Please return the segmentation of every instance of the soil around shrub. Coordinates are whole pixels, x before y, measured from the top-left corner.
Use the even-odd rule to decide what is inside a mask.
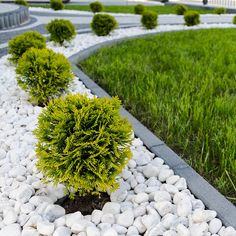
[[[106,202],[110,202],[110,196],[106,193],[101,193],[101,195],[100,196],[96,195],[88,195],[84,197],[75,196],[75,198],[73,199],[71,199],[67,196],[64,197],[58,200],[55,204],[57,204],[61,206],[66,210],[66,214],[73,213],[79,211],[84,215],[89,215],[96,209],[101,211]]]

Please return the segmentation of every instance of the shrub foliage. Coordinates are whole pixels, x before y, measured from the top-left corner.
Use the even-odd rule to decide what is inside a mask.
[[[145,6],[142,4],[137,4],[136,6],[135,4],[134,11],[135,14],[140,14],[141,15],[145,10]]]
[[[196,25],[200,23],[200,17],[198,12],[196,11],[187,11],[184,15],[185,24],[188,26],[192,26]]]
[[[222,7],[218,8],[215,8],[214,11],[215,13],[220,15],[221,14],[225,14],[226,13],[226,9]]]
[[[28,4],[26,0],[15,0],[15,3],[19,5],[26,6],[28,6]]]
[[[95,2],[90,3],[90,5],[89,5],[91,10],[93,13],[102,12],[104,9],[104,7],[102,3],[97,1]]]
[[[233,24],[236,24],[236,16],[234,16],[233,20]]]
[[[60,44],[61,46],[66,41],[70,41],[75,37],[76,33],[75,27],[71,21],[63,19],[55,19],[48,23],[48,24],[46,27],[48,31],[50,34],[50,40],[51,40]]]
[[[187,10],[188,10],[187,6],[186,6],[182,4],[177,4],[175,7],[176,14],[179,15],[184,15]]]
[[[152,29],[156,28],[158,22],[157,21],[158,16],[156,12],[152,11],[146,11],[142,14],[141,21],[142,25],[146,28],[148,29]]]
[[[46,38],[39,33],[37,32],[32,32],[34,31],[30,32],[27,32],[21,35],[19,35],[10,40],[8,44],[9,50],[9,54],[11,54],[10,60],[14,62],[15,63],[17,63],[19,59],[25,51],[26,52],[28,49],[33,48],[37,48],[41,49],[46,47]]]
[[[45,180],[53,181],[55,184],[62,183],[69,189],[76,191],[78,195],[95,194],[100,192],[104,192],[108,189],[113,190],[118,187],[116,180],[118,174],[120,174],[127,162],[131,157],[130,146],[132,129],[127,120],[121,117],[119,113],[120,101],[116,98],[109,99],[107,98],[94,98],[90,99],[80,94],[70,95],[50,101],[48,105],[39,116],[37,129],[35,130],[35,134],[38,140],[37,146],[38,168],[45,176]]]
[[[50,0],[50,7],[55,10],[60,10],[64,9],[64,5],[62,1],[63,0]]]
[[[32,102],[38,104],[42,106],[48,103],[49,100],[54,98],[59,95],[66,90],[74,75],[71,72],[71,66],[68,60],[62,54],[56,53],[49,49],[37,49],[33,48],[24,53],[18,62],[18,65],[16,69],[16,72],[18,76],[17,79],[19,86],[30,94]]]
[[[105,36],[109,34],[110,32],[116,28],[118,24],[114,17],[110,15],[106,14],[95,14],[91,23],[91,27],[93,31],[94,31],[96,35],[101,36]]]

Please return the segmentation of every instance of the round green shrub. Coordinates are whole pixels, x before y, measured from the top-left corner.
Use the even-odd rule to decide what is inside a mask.
[[[72,80],[73,76],[70,63],[64,55],[56,53],[49,49],[38,49],[32,48],[25,52],[18,62],[18,65],[16,69],[17,77],[17,81],[19,86],[26,91],[29,92],[32,102],[41,106],[43,106],[48,103],[48,101],[58,96],[64,92],[68,88],[69,84]]]
[[[91,27],[93,31],[94,31],[96,35],[101,36],[105,36],[107,35],[118,26],[117,22],[113,16],[106,14],[95,14],[93,18],[91,23]]]
[[[177,15],[184,15],[187,10],[188,10],[187,6],[186,6],[182,4],[177,4],[175,7],[175,11]]]
[[[15,0],[15,3],[19,5],[28,6],[28,4],[26,0]]]
[[[34,31],[30,32],[27,32],[17,36],[12,39],[8,42],[9,52],[9,54],[11,54],[10,60],[15,63],[17,63],[19,59],[23,54],[25,52],[29,49],[32,48],[37,48],[41,49],[46,47],[46,38],[39,33],[37,32],[32,32]]]
[[[58,43],[62,46],[65,41],[70,41],[75,37],[76,33],[75,27],[71,21],[63,19],[55,19],[48,23],[46,27],[48,31],[50,34],[50,40]]]
[[[64,9],[64,5],[62,1],[63,0],[50,0],[50,7],[54,10],[60,10]]]
[[[233,24],[236,24],[236,16],[234,16],[233,20]]]
[[[37,167],[45,176],[45,181],[51,181],[55,184],[62,183],[69,189],[73,189],[78,195],[83,196],[87,194],[95,194],[107,191],[107,189],[114,190],[118,187],[117,176],[125,166],[131,157],[130,147],[132,130],[131,126],[126,119],[121,117],[119,113],[120,105],[120,101],[116,98],[93,98],[91,99],[79,94],[59,98],[51,101],[39,116],[38,121],[38,126],[34,133],[38,140],[36,152],[38,158]]]
[[[226,9],[222,7],[218,8],[215,8],[214,11],[215,13],[220,15],[221,14],[225,14],[226,13]]]
[[[104,8],[103,4],[101,2],[95,1],[97,2],[93,2],[89,4],[89,6],[91,10],[93,13],[102,12]]]
[[[138,4],[134,6],[134,13],[136,14],[140,14],[141,15],[145,10],[145,6],[142,4]]]
[[[152,11],[146,11],[142,14],[141,21],[142,25],[146,28],[148,29],[152,29],[156,28],[158,22],[157,21],[158,16],[156,12]]]
[[[198,12],[196,11],[187,11],[184,15],[185,24],[188,26],[192,26],[196,25],[200,23],[200,17]]]

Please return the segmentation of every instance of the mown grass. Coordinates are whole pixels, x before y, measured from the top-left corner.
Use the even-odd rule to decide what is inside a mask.
[[[106,6],[105,5],[104,12],[115,13],[134,13],[134,6]],[[159,14],[175,14],[175,7],[173,6],[147,6],[146,9],[155,11],[156,12]],[[71,10],[90,11],[91,11],[89,6],[87,5],[83,6],[73,5],[65,5],[65,8],[63,9]],[[197,9],[197,11],[201,14],[214,13],[214,11],[212,10]],[[51,7],[47,4],[41,5],[32,4],[31,6],[36,7],[40,7],[49,8]]]
[[[236,203],[236,87],[236,29],[212,29],[205,30],[165,33],[125,42],[119,45],[103,49],[80,64],[85,71],[99,84],[112,95],[118,95],[127,109],[178,153],[202,175],[232,201]]]

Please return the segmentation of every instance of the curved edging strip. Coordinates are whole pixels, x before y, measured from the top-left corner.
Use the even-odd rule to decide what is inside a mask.
[[[162,141],[157,137],[133,116],[123,108],[121,110],[121,114],[129,119],[133,126],[134,131],[136,136],[140,138],[150,151],[154,153],[157,156],[161,158],[173,169],[175,173],[185,178],[187,182],[188,187],[195,196],[203,201],[205,205],[208,209],[215,210],[219,218],[221,219],[225,226],[232,226],[236,229],[236,207],[230,202],[220,193],[202,177],[194,170],[182,159]],[[96,95],[99,97],[110,97],[110,95],[100,87],[78,68],[76,64],[80,61],[88,57],[103,47],[112,45],[117,44],[123,41],[158,33],[150,33],[143,35],[129,37],[112,40],[98,44],[75,54],[68,58],[72,64],[73,71],[86,86],[88,88]]]

